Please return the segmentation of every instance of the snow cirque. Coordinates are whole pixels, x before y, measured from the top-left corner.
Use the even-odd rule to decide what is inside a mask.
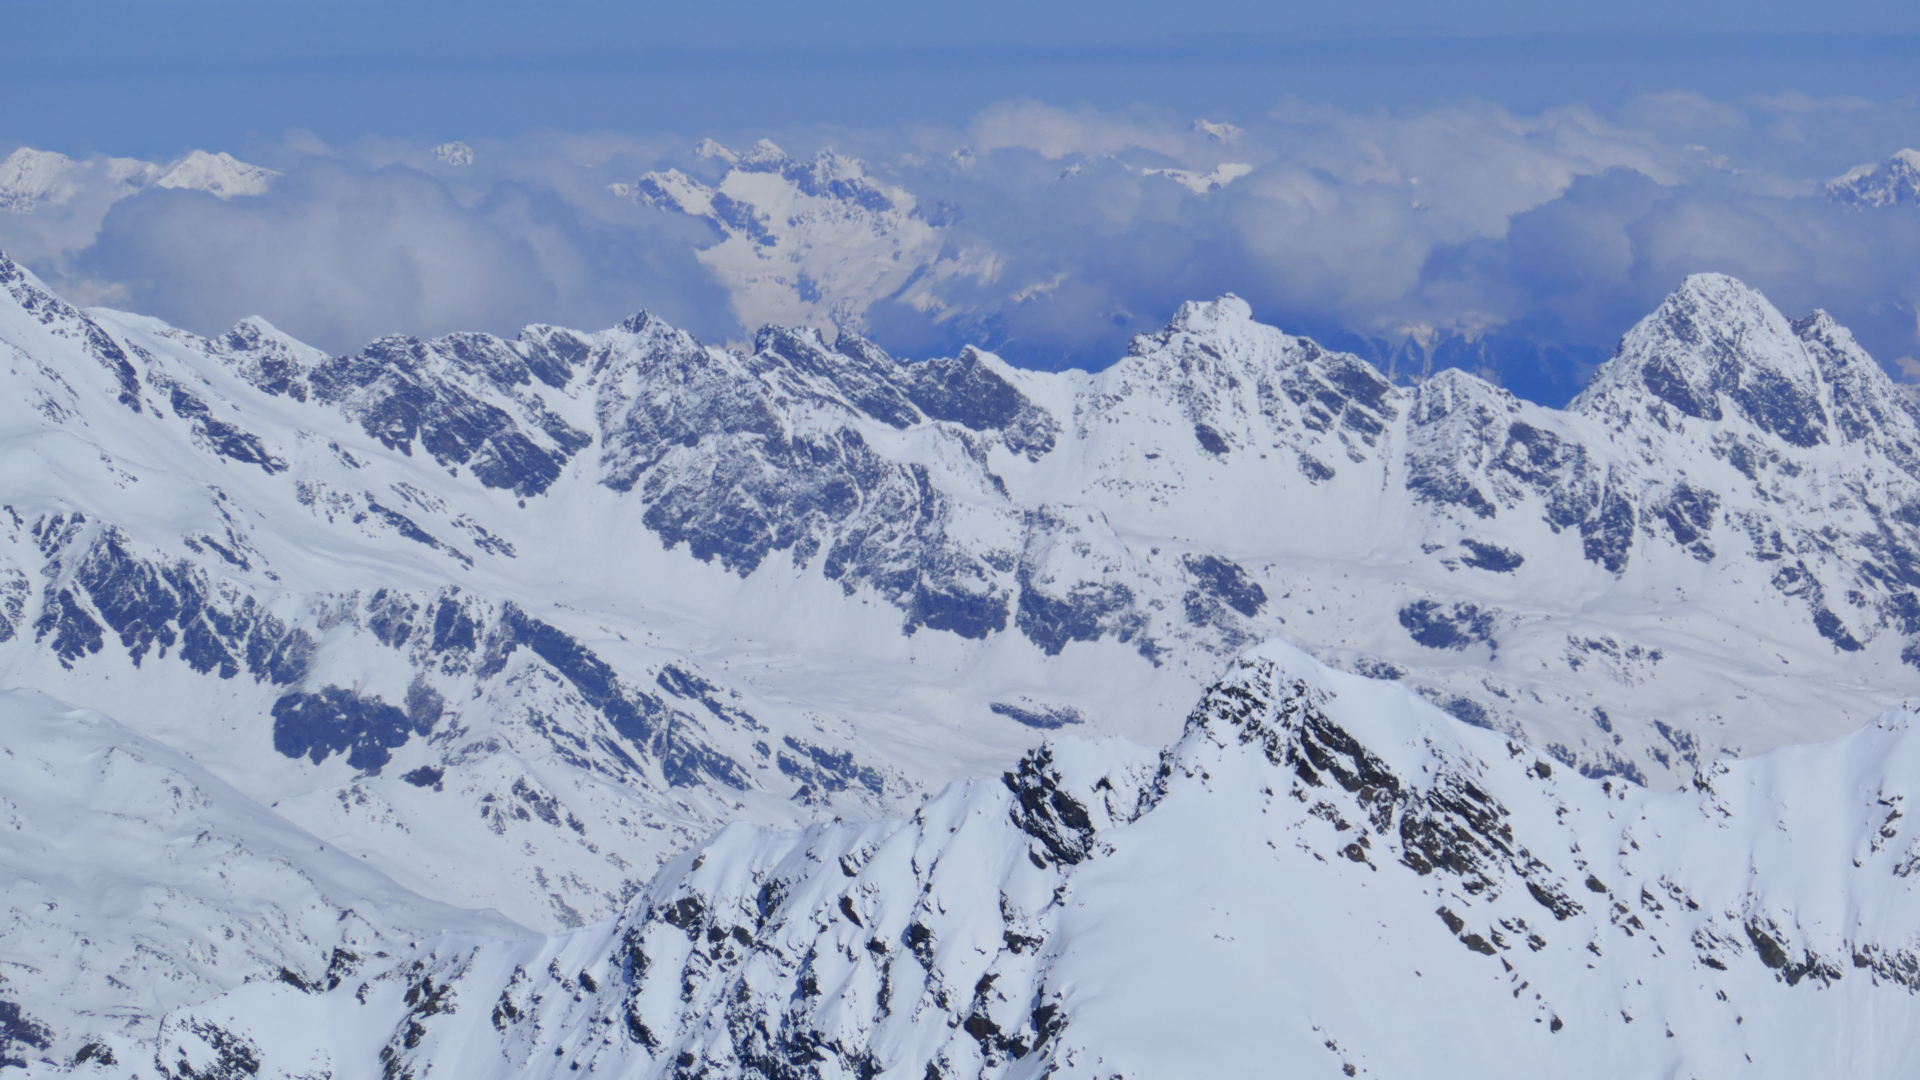
[[[1337,675],[1269,647],[1265,660],[1430,727],[1469,747],[1522,745],[1540,776],[1646,806],[1679,806],[1719,761],[1847,735],[1904,699],[1920,665],[1920,419],[1880,368],[1825,314],[1791,320],[1732,278],[1694,276],[1638,325],[1569,410],[1539,408],[1456,370],[1401,388],[1364,362],[1260,324],[1236,297],[1189,305],[1104,372],[1031,373],[981,351],[903,362],[855,334],[768,327],[746,348],[718,349],[643,313],[612,329],[383,338],[348,356],[327,356],[254,319],[207,338],[138,315],[69,306],[18,264],[0,258],[0,666],[13,846],[0,937],[0,1059],[17,1063],[150,1062],[241,1061],[208,1008],[221,1008],[370,979],[367,1002],[319,994],[344,1016],[434,994],[379,974],[418,961],[440,987],[461,948],[497,959],[563,947],[584,958],[686,875],[725,891],[687,852],[720,830],[715,866],[750,876],[835,837],[892,837],[919,807],[976,838],[952,932],[984,935],[1004,884],[1024,941],[1081,941],[1046,897],[1143,863],[1066,858],[1085,844],[1005,860],[1001,772],[1043,783],[1035,743],[1058,732],[1045,761],[1108,786],[1089,822],[1146,835],[1188,820],[1172,793],[1131,824],[1156,759],[1128,746],[1197,745],[1179,719],[1256,642],[1292,641]],[[985,1005],[994,1035],[895,1034],[859,994],[842,1027],[793,1038],[974,1072],[1037,1062],[1046,1022],[1005,1003]],[[756,150],[728,183],[861,185],[862,177]],[[943,1014],[965,1032],[985,971],[957,951],[934,958]],[[1779,954],[1854,961],[1830,939],[1797,938],[1784,905],[1760,924]],[[679,998],[655,988],[637,1055],[682,1036]],[[1004,946],[1006,1002],[1053,977],[1036,952]],[[1898,903],[1846,941],[1906,955]],[[151,882],[159,901],[128,918],[98,877]],[[873,953],[834,978],[907,979]],[[1383,760],[1404,737],[1339,721]],[[1525,841],[1564,877],[1560,849],[1592,832]],[[674,1054],[761,1053],[713,1033]],[[1504,863],[1502,896],[1526,900],[1526,865]],[[1109,1030],[1089,998],[1070,1031]],[[347,1054],[348,1041],[263,1054]],[[1713,932],[1774,957],[1731,922]],[[798,949],[811,923],[793,922],[778,949]]]
[[[500,1076],[1023,1076],[1486,1075],[1897,1076],[1914,1051],[1920,917],[1909,875],[1920,855],[1902,814],[1920,753],[1903,709],[1840,741],[1717,765],[1687,791],[1662,793],[1558,770],[1526,746],[1458,722],[1398,686],[1330,671],[1288,646],[1253,649],[1200,701],[1179,741],[1157,756],[1119,740],[1048,742],[999,779],[960,782],[906,818],[778,832],[737,824],[669,865],[619,919],[576,933],[521,943],[450,934],[382,971],[259,983],[168,1019],[157,1061],[167,1076]]]

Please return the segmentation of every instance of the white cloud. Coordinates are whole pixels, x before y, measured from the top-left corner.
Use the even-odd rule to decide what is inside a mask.
[[[1393,335],[1514,332],[1603,345],[1690,269],[1719,269],[1751,277],[1788,307],[1827,305],[1891,357],[1909,353],[1920,284],[1920,223],[1905,205],[1848,215],[1818,196],[1820,180],[1920,141],[1920,108],[1785,100],[1735,104],[1671,93],[1636,99],[1610,115],[1572,106],[1525,114],[1474,101],[1395,111],[1353,112],[1291,100],[1241,126],[1134,110],[1111,113],[1018,101],[989,108],[962,127],[780,132],[776,142],[611,133],[544,133],[471,145],[372,137],[334,147],[302,132],[246,153],[260,165],[264,194],[189,197],[156,183],[175,164],[18,159],[34,213],[0,213],[0,242],[72,291],[210,330],[252,313],[336,349],[381,333],[513,328],[526,320],[602,327],[646,306],[711,338],[739,340],[764,321],[857,328],[906,353],[949,351],[976,340],[1027,362],[1100,364],[1122,353],[1127,335],[1154,328],[1183,300],[1234,291],[1265,317],[1299,329]],[[1783,119],[1805,121],[1791,138],[1778,129]]]
[[[1235,180],[1253,173],[1253,166],[1242,163],[1223,163],[1209,173],[1203,173],[1193,170],[1144,168],[1140,170],[1143,175],[1157,175],[1164,176],[1197,195],[1204,195],[1212,191],[1226,186]]]
[[[986,151],[1014,148],[1031,150],[1052,161],[1073,154],[1100,156],[1131,148],[1151,150],[1175,156],[1186,146],[1187,134],[1161,125],[1111,115],[1088,109],[1068,110],[1030,101],[991,106],[968,126],[975,148]]]
[[[1230,123],[1209,121],[1202,118],[1194,121],[1192,127],[1210,137],[1213,141],[1225,144],[1237,143],[1243,133],[1242,129]]]

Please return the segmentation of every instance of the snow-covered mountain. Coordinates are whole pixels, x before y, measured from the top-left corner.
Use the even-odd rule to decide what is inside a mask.
[[[922,310],[932,300],[922,279],[968,272],[968,267],[944,254],[942,209],[921,207],[910,193],[867,177],[861,163],[828,150],[807,159],[793,159],[770,140],[762,140],[745,155],[707,139],[697,149],[702,159],[724,163],[726,172],[713,187],[673,169],[645,173],[635,184],[613,184],[613,193],[703,220],[716,232],[718,243],[699,251],[699,260],[727,287],[736,313],[745,327],[766,324],[863,327],[866,309],[880,299],[912,292]]]
[[[1333,672],[1286,646],[1253,650],[1198,704],[1179,740],[1158,756],[1119,740],[1049,742],[1001,777],[956,784],[908,817],[782,833],[737,825],[671,863],[616,921],[528,942],[449,934],[381,970],[293,972],[168,1018],[156,1060],[164,1076],[515,1077],[534,1075],[1035,1077],[1320,1076],[1902,1075],[1919,1047],[1911,1021],[1920,987],[1920,902],[1909,876],[1920,855],[1902,811],[1920,755],[1907,709],[1841,741],[1715,766],[1685,792],[1662,793],[1564,772],[1515,741],[1461,724],[1395,685]]]
[[[20,147],[0,161],[0,211],[27,215],[44,206],[64,204],[85,189],[108,202],[150,187],[204,191],[223,199],[264,194],[279,173],[239,161],[228,154],[195,150],[166,165],[129,158],[106,158],[80,162],[56,152]]]
[[[20,791],[70,773],[101,777],[89,792],[7,799],[19,835],[0,936],[0,1058],[71,1062],[90,1044],[131,1062],[157,1039],[200,1062],[182,1030],[240,1030],[176,1008],[242,982],[347,986],[413,960],[430,929],[549,949],[545,933],[591,944],[689,871],[681,854],[724,825],[756,845],[833,817],[886,822],[948,784],[1005,771],[1050,730],[1166,745],[1194,700],[1253,642],[1289,639],[1431,725],[1409,694],[1476,728],[1461,745],[1523,745],[1556,777],[1679,789],[1716,759],[1846,734],[1900,701],[1920,666],[1920,417],[1871,359],[1824,314],[1791,321],[1733,279],[1694,277],[1640,324],[1568,411],[1538,408],[1458,370],[1398,388],[1365,362],[1258,324],[1235,297],[1191,305],[1101,373],[1016,371],[988,353],[901,362],[854,334],[768,328],[742,351],[708,346],[644,313],[610,330],[383,339],[350,356],[326,356],[253,319],[208,339],[139,316],[70,307],[14,262],[0,262],[0,455],[0,648]],[[136,920],[95,882],[130,873],[179,898]],[[1106,741],[1098,772],[1149,768],[1153,755]],[[122,853],[144,845],[182,851],[161,870],[126,869]],[[88,980],[132,965],[179,973],[160,982]],[[56,880],[63,844],[93,852]]]
[[[962,313],[943,299],[943,286],[963,282],[984,287],[998,282],[1006,260],[981,246],[956,239],[949,229],[960,211],[940,201],[924,203],[908,191],[870,177],[861,162],[826,149],[808,159],[795,159],[764,138],[744,154],[708,139],[695,148],[699,158],[726,166],[717,184],[709,185],[676,169],[647,172],[635,184],[612,184],[612,193],[701,220],[714,230],[717,243],[698,251],[698,259],[728,291],[733,309],[744,327],[772,324],[865,330],[868,310],[881,300],[894,300],[943,321]]]
[[[70,195],[70,188],[63,180],[63,175],[74,162],[64,155],[21,147],[0,161],[0,209],[16,213],[30,213],[35,205],[45,200],[59,200]]]
[[[1903,149],[1884,162],[1858,166],[1827,183],[1824,188],[1828,198],[1843,205],[1858,207],[1883,207],[1903,203],[1920,202],[1920,151]]]

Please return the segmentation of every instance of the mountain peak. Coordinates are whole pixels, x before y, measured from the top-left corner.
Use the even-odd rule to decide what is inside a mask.
[[[0,210],[30,214],[41,201],[58,201],[72,193],[72,185],[62,179],[75,162],[58,152],[42,151],[28,147],[21,147],[0,161]]]
[[[655,328],[665,326],[665,322],[647,310],[643,309],[637,312],[619,325],[618,329],[631,334],[643,334]]]
[[[1920,203],[1920,152],[1910,148],[1898,151],[1884,162],[1858,166],[1824,185],[1826,194],[1831,201],[1854,208],[1878,208],[1903,203]]]
[[[1201,333],[1242,325],[1253,321],[1250,305],[1233,293],[1226,293],[1211,301],[1190,301],[1183,303],[1169,321],[1167,330]]]
[[[1822,374],[1790,321],[1757,290],[1726,274],[1704,273],[1689,276],[1659,307],[1626,334],[1615,357],[1602,366],[1589,387],[1570,408],[1586,415],[1630,414],[1637,405],[1663,427],[1676,411],[1680,416],[1716,423],[1735,416],[1799,448],[1826,442],[1827,418],[1821,404]]]
[[[1772,307],[1763,294],[1732,275],[1719,272],[1698,272],[1686,276],[1680,285],[1667,299],[1666,304],[1680,302],[1742,304],[1757,308]]]
[[[242,162],[223,152],[211,153],[201,150],[194,150],[167,169],[155,182],[157,187],[204,191],[222,199],[264,194],[280,173]]]
[[[768,325],[760,328],[755,334],[753,348],[754,353],[775,352],[784,355],[799,350],[817,353],[832,352],[819,329],[809,326],[794,327],[774,325]]]

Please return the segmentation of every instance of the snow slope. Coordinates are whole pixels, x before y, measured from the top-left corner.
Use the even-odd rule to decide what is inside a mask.
[[[1920,856],[1902,813],[1920,757],[1906,709],[1846,738],[1714,767],[1689,791],[1662,793],[1558,770],[1525,746],[1454,720],[1398,686],[1334,672],[1285,645],[1251,650],[1196,707],[1180,740],[1157,757],[1121,741],[1053,741],[999,779],[957,784],[907,818],[779,832],[737,825],[669,865],[617,921],[545,940],[509,943],[450,934],[381,974],[326,990],[260,983],[169,1019],[157,1060],[166,1076],[535,1076],[606,1072],[627,1076],[1338,1076],[1903,1076],[1916,1049],[1920,911],[1909,875]]]
[[[82,884],[7,893],[11,924],[42,928],[0,939],[4,1057],[68,1061],[92,1040],[150,1037],[165,1010],[300,958],[301,981],[322,979],[311,958],[485,917],[444,912],[493,908],[502,937],[583,928],[628,911],[655,870],[726,824],[775,827],[903,813],[949,782],[1001,772],[1053,729],[1166,744],[1193,700],[1253,641],[1284,637],[1335,667],[1391,683],[1568,771],[1677,789],[1715,758],[1843,735],[1902,699],[1920,662],[1919,421],[1878,367],[1824,314],[1791,321],[1731,278],[1693,277],[1635,330],[1569,411],[1536,408],[1458,371],[1398,388],[1365,363],[1257,323],[1237,298],[1194,304],[1099,374],[1018,372],[987,353],[902,362],[855,335],[767,328],[747,350],[708,347],[645,313],[602,332],[531,326],[518,337],[385,338],[348,357],[322,355],[255,319],[208,339],[133,314],[71,308],[13,262],[0,262],[0,457],[0,663],[5,685],[84,711],[232,791],[233,867],[280,867],[288,843],[359,863],[359,878],[295,861],[311,885],[275,886],[259,909],[229,898],[229,863],[202,859],[161,875],[183,899],[180,940],[244,940],[244,959],[169,944],[175,981],[83,994],[57,972],[117,970],[146,933]],[[86,836],[151,816],[161,779],[91,793]],[[56,836],[80,803],[17,799],[24,835]],[[308,921],[328,907],[393,913],[327,940]],[[15,751],[49,762],[78,752],[23,721]],[[44,930],[47,901],[78,920]]]
[[[0,937],[6,941],[0,987],[12,1009],[10,1060],[29,1050],[74,1054],[84,1044],[133,1061],[146,1052],[163,1013],[279,971],[343,971],[411,945],[421,934],[459,928],[506,937],[527,932],[507,921],[424,901],[347,853],[295,827],[172,749],[96,713],[71,708],[29,689],[0,693],[6,738],[0,761],[0,853],[7,872],[0,879]]]

